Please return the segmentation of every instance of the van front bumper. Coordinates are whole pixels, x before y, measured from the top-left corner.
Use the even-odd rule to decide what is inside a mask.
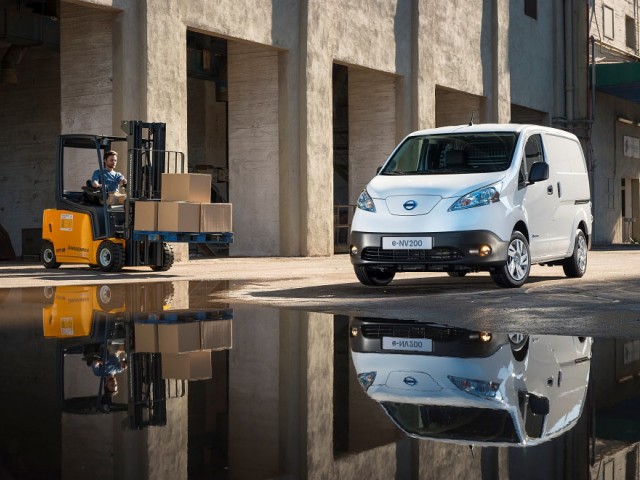
[[[489,231],[480,230],[474,231],[426,233],[422,232],[397,234],[393,233],[373,233],[352,231],[350,238],[350,255],[351,263],[355,265],[366,265],[403,271],[452,271],[469,269],[474,270],[487,270],[505,265],[507,257],[507,250],[509,242],[501,240],[497,235]],[[423,250],[413,249],[382,249],[382,237],[430,237],[432,241],[432,248]],[[490,253],[483,255],[479,252],[489,246]]]

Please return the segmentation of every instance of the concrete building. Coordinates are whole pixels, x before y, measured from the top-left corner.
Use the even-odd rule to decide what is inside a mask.
[[[42,210],[53,204],[54,149],[57,133],[120,133],[120,120],[133,119],[167,123],[167,149],[186,151],[190,171],[212,173],[216,189],[212,199],[233,202],[235,241],[229,254],[243,256],[324,256],[345,248],[347,227],[351,208],[364,185],[402,137],[415,129],[469,122],[527,122],[571,128],[592,146],[597,243],[622,242],[622,219],[636,215],[638,170],[609,160],[611,148],[621,153],[621,143],[611,144],[614,133],[631,137],[634,127],[611,120],[620,115],[632,120],[640,119],[640,110],[627,98],[612,102],[609,93],[596,92],[596,109],[588,109],[586,14],[590,15],[592,29],[605,8],[600,1],[587,12],[587,2],[542,0],[453,2],[440,0],[331,1],[321,0],[72,0],[4,0],[0,2],[1,114],[0,121],[0,256],[38,254]],[[607,1],[614,13],[613,46],[624,51],[626,25],[618,16],[637,19],[637,8],[625,0]],[[595,110],[594,129],[588,129]],[[619,192],[624,178],[624,196]]]
[[[639,13],[637,1],[591,1],[588,9],[582,9],[588,14],[589,42],[582,45],[588,48],[584,56],[589,66],[589,73],[580,75],[576,85],[582,93],[581,109],[593,122],[591,131],[595,230],[594,241],[600,243],[637,243],[640,239],[640,191],[640,86],[640,52],[638,44],[638,27]],[[590,90],[587,83],[589,75],[595,79]]]

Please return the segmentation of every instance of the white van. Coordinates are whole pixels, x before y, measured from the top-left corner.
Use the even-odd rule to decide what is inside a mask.
[[[357,278],[365,285],[383,286],[390,282],[398,271],[441,271],[453,276],[463,276],[470,272],[489,271],[493,280],[501,287],[519,287],[527,280],[532,264],[562,265],[567,277],[581,277],[585,274],[592,227],[589,181],[583,153],[577,137],[564,131],[535,125],[495,124],[480,124],[418,131],[407,136],[398,146],[358,198],[350,235],[350,256]]]
[[[351,356],[359,383],[370,398],[378,402],[390,419],[407,434],[416,438],[479,446],[533,446],[559,436],[573,428],[581,417],[589,383],[592,337],[512,334],[477,332],[455,327],[418,322],[355,318],[350,325]]]

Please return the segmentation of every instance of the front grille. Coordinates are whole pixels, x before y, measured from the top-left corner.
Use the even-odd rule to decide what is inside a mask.
[[[461,251],[451,248],[436,248],[429,250],[397,249],[392,250],[375,247],[368,247],[363,250],[361,258],[368,261],[386,262],[393,263],[397,262],[418,263],[443,262],[462,259],[463,255]]]
[[[374,339],[379,339],[383,337],[410,338],[424,338],[443,341],[444,340],[454,340],[463,336],[463,330],[457,328],[428,325],[394,324],[366,324],[361,327],[362,334],[365,338]]]

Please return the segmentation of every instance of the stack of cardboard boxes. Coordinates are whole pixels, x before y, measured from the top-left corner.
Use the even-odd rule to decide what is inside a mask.
[[[135,212],[134,229],[138,231],[197,232],[232,232],[232,209],[230,203],[210,203],[211,195],[211,174],[198,174],[162,173],[161,201],[135,201]]]
[[[212,321],[198,321],[160,324],[156,323],[135,323],[135,352],[162,353],[162,377],[166,379],[196,380],[212,378],[212,369],[211,352],[232,348],[232,320],[214,320]]]

